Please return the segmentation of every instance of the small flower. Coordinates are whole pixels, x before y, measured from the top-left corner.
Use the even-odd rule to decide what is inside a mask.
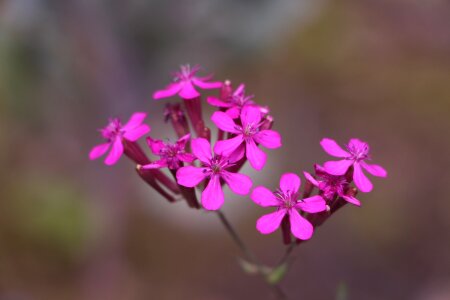
[[[277,207],[277,211],[263,216],[258,219],[256,226],[259,232],[263,234],[270,234],[280,227],[281,222],[286,215],[289,215],[290,226],[292,234],[297,238],[303,240],[310,239],[313,233],[313,226],[310,222],[300,215],[297,209],[310,213],[314,213],[321,212],[326,210],[326,204],[323,198],[318,195],[303,199],[299,199],[299,189],[301,184],[301,180],[296,174],[290,173],[285,173],[280,180],[280,189],[274,192],[262,186],[256,187],[251,194],[251,199],[257,204],[263,207]]]
[[[89,156],[91,160],[97,159],[106,153],[111,146],[111,150],[105,160],[105,165],[112,165],[116,163],[124,152],[123,139],[133,142],[137,141],[141,137],[150,132],[151,128],[147,124],[142,124],[146,116],[146,113],[138,112],[132,115],[128,122],[123,126],[119,118],[114,118],[110,119],[109,124],[104,128],[99,130],[107,142],[96,146],[90,151]]]
[[[205,138],[196,138],[191,141],[191,146],[193,154],[201,161],[203,167],[186,166],[180,168],[177,172],[176,176],[179,184],[186,187],[194,187],[207,178],[209,181],[206,187],[202,193],[201,201],[204,208],[208,210],[217,210],[224,204],[224,194],[221,185],[221,178],[228,185],[233,192],[240,195],[244,195],[248,194],[252,185],[251,179],[247,175],[226,171],[229,167],[233,166],[235,162],[239,160],[242,155],[236,153],[231,156],[217,155],[211,154],[211,145]]]
[[[222,140],[217,142],[214,149],[216,153],[228,155],[238,149],[241,144],[245,142],[246,148],[246,156],[253,168],[260,171],[265,165],[267,157],[265,153],[256,146],[256,142],[270,149],[280,148],[281,144],[281,137],[278,132],[271,130],[261,130],[262,123],[261,120],[261,113],[258,108],[251,106],[245,106],[242,110],[240,116],[241,125],[237,125],[230,116],[223,112],[218,111],[213,114],[211,119],[216,126],[221,130],[237,135],[229,140]]]
[[[369,153],[369,147],[367,143],[355,138],[351,139],[347,145],[347,151],[343,150],[333,139],[324,138],[320,143],[325,152],[333,156],[343,158],[341,161],[329,161],[324,164],[325,171],[332,175],[344,175],[352,165],[354,169],[353,174],[353,179],[357,187],[363,192],[371,192],[373,185],[363,172],[362,167],[371,174],[378,177],[387,177],[387,171],[379,165],[371,165],[365,162],[365,160],[370,160]]]
[[[320,190],[322,191],[322,195],[326,200],[331,201],[337,195],[342,198],[348,202],[357,206],[361,205],[360,201],[354,197],[345,193],[349,187],[349,183],[347,180],[346,175],[332,175],[327,173],[324,168],[319,165],[315,165],[315,172],[318,179],[316,179],[310,174],[304,171],[304,174],[307,180]]]
[[[207,100],[210,105],[217,107],[223,108],[227,108],[226,112],[233,120],[239,117],[243,107],[249,105],[256,107],[260,109],[261,113],[266,114],[270,111],[265,107],[260,107],[252,100],[254,96],[252,95],[245,95],[245,85],[241,84],[231,95],[222,100],[216,97],[208,97]]]
[[[154,154],[160,156],[161,158],[160,160],[152,162],[152,163],[142,166],[142,169],[151,169],[167,167],[172,170],[175,170],[181,167],[183,162],[190,162],[194,161],[195,157],[191,154],[185,152],[185,147],[190,138],[190,134],[187,134],[174,143],[166,143],[161,140],[154,140],[150,137],[147,138],[148,145]]]
[[[194,85],[200,88],[205,89],[211,89],[220,88],[223,84],[220,82],[206,82],[211,79],[212,75],[204,77],[199,77],[195,76],[195,75],[201,67],[195,65],[192,69],[189,65],[182,65],[180,71],[175,73],[174,82],[169,85],[163,90],[156,91],[153,95],[153,99],[158,99],[170,97],[178,94],[181,98],[186,99],[191,99],[199,97],[200,95],[194,87]]]

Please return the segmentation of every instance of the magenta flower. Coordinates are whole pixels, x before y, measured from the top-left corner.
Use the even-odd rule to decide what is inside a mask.
[[[195,66],[191,69],[190,65],[181,65],[181,71],[175,73],[174,82],[169,85],[163,90],[156,91],[153,95],[153,99],[158,99],[170,97],[178,94],[181,98],[186,99],[191,99],[199,97],[200,95],[194,87],[194,85],[202,89],[211,89],[220,88],[223,84],[220,82],[206,82],[211,79],[212,75],[204,77],[199,77],[195,76],[195,75],[201,67]]]
[[[299,239],[304,240],[310,239],[313,233],[313,225],[307,220],[299,214],[298,209],[310,213],[316,213],[326,210],[326,204],[323,198],[318,195],[303,199],[299,199],[299,190],[301,183],[300,178],[295,174],[291,173],[283,174],[280,180],[280,189],[274,192],[262,186],[256,187],[251,194],[251,199],[257,204],[263,207],[277,207],[277,211],[263,216],[258,219],[256,226],[259,232],[263,234],[269,234],[278,229],[284,217],[288,214],[289,218],[291,231],[294,236]]]
[[[111,146],[111,150],[105,160],[105,165],[112,165],[116,163],[124,152],[123,139],[134,142],[146,134],[150,132],[151,128],[147,124],[142,124],[147,114],[142,112],[137,112],[132,115],[128,122],[123,126],[119,118],[114,118],[110,119],[109,124],[104,128],[99,130],[102,135],[107,141],[106,143],[95,146],[89,153],[89,158],[93,160],[98,158],[105,154]]]
[[[261,113],[258,108],[251,106],[245,106],[242,110],[240,116],[241,125],[237,125],[230,116],[223,112],[218,111],[213,114],[211,119],[216,126],[221,130],[237,135],[231,139],[218,141],[215,145],[214,151],[219,154],[228,155],[235,151],[239,146],[245,142],[246,148],[246,156],[253,168],[260,171],[265,165],[267,157],[265,153],[259,149],[256,143],[258,143],[270,149],[274,149],[281,146],[281,137],[278,132],[271,130],[259,130],[262,124],[261,119]]]
[[[235,119],[239,117],[243,107],[249,105],[253,106],[258,107],[263,114],[266,114],[270,111],[265,107],[260,107],[252,100],[254,96],[252,95],[245,95],[245,85],[241,84],[230,96],[222,100],[216,97],[211,97],[213,96],[207,98],[208,103],[213,106],[223,108],[227,108],[225,112],[233,119]]]
[[[349,187],[349,183],[345,175],[332,175],[327,173],[324,168],[319,165],[315,165],[315,173],[318,178],[316,179],[310,174],[307,172],[303,172],[307,180],[320,190],[322,191],[322,195],[326,200],[331,201],[336,195],[342,198],[348,202],[357,206],[361,205],[360,201],[354,197],[350,195],[346,195],[345,193]]]
[[[161,140],[154,140],[150,137],[147,138],[148,145],[154,154],[159,156],[162,158],[149,164],[142,166],[142,169],[151,169],[167,167],[172,170],[175,170],[181,167],[183,162],[187,162],[189,163],[195,160],[194,155],[185,152],[185,147],[190,138],[190,134],[187,134],[174,143],[166,143]]]
[[[212,155],[210,142],[203,138],[196,138],[191,141],[191,146],[193,154],[201,161],[203,167],[186,166],[179,169],[176,175],[178,183],[183,186],[188,187],[194,187],[207,178],[209,181],[206,187],[202,193],[201,200],[203,207],[208,210],[217,210],[224,204],[224,194],[221,185],[221,178],[228,185],[233,192],[240,195],[244,195],[248,194],[252,185],[251,179],[247,175],[226,171],[229,167],[233,166],[235,162],[239,160],[239,155],[226,156],[224,155]]]
[[[324,138],[320,143],[325,152],[333,156],[343,158],[341,161],[329,161],[324,164],[325,171],[332,175],[344,175],[351,166],[353,166],[353,179],[357,187],[363,192],[371,192],[373,185],[363,172],[362,167],[371,174],[378,177],[387,177],[387,171],[379,165],[371,165],[365,162],[365,160],[370,160],[369,153],[369,147],[367,143],[355,138],[351,139],[347,145],[347,151],[343,150],[333,139]]]

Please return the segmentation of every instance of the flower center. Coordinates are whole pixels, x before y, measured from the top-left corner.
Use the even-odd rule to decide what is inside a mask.
[[[298,202],[298,197],[297,193],[292,193],[294,192],[290,191],[285,192],[281,190],[278,190],[274,192],[274,193],[281,203],[284,208],[289,209],[294,207]]]
[[[109,140],[110,141],[114,139],[117,136],[122,134],[122,126],[121,122],[119,118],[112,118],[109,123],[105,128],[101,129],[101,133],[105,139]]]
[[[349,144],[347,147],[347,150],[351,153],[352,157],[351,158],[356,161],[360,161],[368,158],[369,147],[368,146],[365,142],[360,145]]]
[[[223,158],[223,157],[219,155],[215,155],[210,161],[209,170],[212,174],[220,174],[222,171],[230,166],[231,166],[228,161]],[[209,171],[207,169],[209,168],[205,168],[204,171],[205,172]]]

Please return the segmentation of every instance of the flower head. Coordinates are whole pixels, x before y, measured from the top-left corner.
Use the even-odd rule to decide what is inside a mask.
[[[226,108],[226,112],[233,120],[239,117],[243,107],[249,105],[256,107],[260,109],[261,113],[266,114],[270,111],[265,107],[260,107],[253,101],[254,95],[245,95],[245,85],[241,83],[235,91],[223,99],[220,99],[212,96],[207,98],[208,103],[213,106],[222,108]]]
[[[346,175],[334,175],[328,174],[324,168],[319,165],[315,165],[315,171],[317,179],[310,174],[304,171],[305,178],[321,191],[324,199],[331,202],[336,195],[342,198],[348,202],[353,204],[357,206],[361,205],[359,200],[352,196],[345,193],[348,189],[349,185]]]
[[[150,128],[147,124],[142,124],[146,116],[146,113],[138,112],[132,115],[128,122],[123,126],[119,118],[114,118],[110,119],[108,125],[102,129],[99,130],[104,139],[108,142],[95,146],[90,152],[88,157],[92,160],[96,159],[104,155],[111,147],[111,150],[105,160],[105,165],[112,165],[116,163],[124,152],[123,139],[133,142],[137,140],[144,135],[150,132]]]
[[[208,210],[217,210],[224,204],[224,195],[221,184],[221,178],[228,185],[233,192],[240,195],[244,195],[248,194],[252,185],[252,181],[247,175],[229,172],[227,169],[234,165],[242,156],[237,153],[229,156],[223,155],[211,154],[211,144],[204,138],[196,138],[191,141],[191,146],[193,154],[203,163],[201,167],[188,166],[182,167],[177,171],[176,177],[179,184],[186,187],[194,187],[204,180],[208,180],[208,184],[202,193],[201,201],[204,208]]]
[[[180,67],[180,71],[176,72],[174,78],[173,83],[169,84],[165,89],[156,91],[153,95],[153,99],[158,99],[170,97],[178,94],[181,98],[186,99],[192,99],[201,95],[194,89],[194,85],[202,89],[211,89],[220,88],[223,84],[220,82],[207,82],[211,79],[211,75],[204,77],[197,77],[196,74],[200,69],[199,65],[191,68],[190,65],[183,65]]]
[[[323,198],[318,195],[303,199],[299,199],[299,189],[301,184],[301,180],[296,174],[290,173],[285,173],[280,180],[280,187],[277,191],[273,192],[262,186],[256,187],[251,194],[251,199],[257,204],[263,207],[274,207],[278,208],[275,212],[265,215],[258,219],[256,226],[259,232],[263,234],[270,234],[280,227],[281,222],[286,215],[289,215],[290,226],[292,234],[298,239],[305,240],[311,238],[313,231],[313,225],[307,220],[299,214],[298,209],[310,213],[316,213],[326,210],[326,204]]]
[[[332,175],[344,175],[350,167],[353,166],[353,179],[357,187],[363,192],[371,192],[373,185],[363,172],[362,167],[371,174],[378,177],[386,177],[387,173],[385,169],[378,165],[372,165],[365,162],[365,160],[370,160],[368,144],[356,138],[351,139],[347,145],[347,151],[343,150],[333,139],[324,138],[320,143],[323,149],[329,154],[336,157],[343,158],[341,161],[329,161],[324,164],[325,171]]]
[[[258,148],[257,143],[262,145],[269,149],[273,149],[281,147],[281,137],[278,132],[271,130],[261,130],[261,126],[263,125],[261,112],[258,108],[251,106],[245,106],[242,110],[240,116],[241,125],[236,124],[230,116],[223,112],[218,111],[213,114],[211,119],[216,126],[221,130],[237,135],[229,140],[222,140],[217,142],[214,149],[217,154],[229,155],[241,146],[245,142],[246,156],[253,168],[260,171],[264,166],[267,158],[266,154]]]
[[[191,154],[185,152],[185,147],[190,138],[190,134],[187,134],[174,143],[168,143],[161,140],[154,140],[150,137],[147,138],[147,144],[154,154],[160,156],[161,158],[160,160],[152,162],[152,163],[142,166],[143,169],[151,169],[167,167],[173,170],[179,169],[183,162],[187,162],[189,163],[195,160],[195,157]]]

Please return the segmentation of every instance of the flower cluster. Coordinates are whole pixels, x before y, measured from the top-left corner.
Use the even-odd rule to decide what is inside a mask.
[[[278,189],[272,191],[262,185],[252,189],[253,183],[250,176],[238,172],[247,160],[251,167],[258,171],[263,170],[266,164],[267,156],[263,149],[276,149],[282,146],[281,134],[272,129],[273,119],[267,107],[259,105],[251,95],[246,95],[245,85],[240,83],[234,91],[230,81],[218,82],[211,81],[212,76],[200,77],[196,75],[201,68],[184,65],[174,76],[173,82],[164,89],[156,91],[153,95],[154,100],[178,96],[182,102],[166,105],[165,120],[170,122],[178,139],[172,142],[151,137],[146,138],[147,145],[156,159],[151,160],[137,142],[141,138],[150,133],[150,126],[143,124],[146,114],[140,112],[133,114],[128,122],[123,125],[118,118],[111,119],[108,125],[99,131],[106,142],[93,148],[89,155],[90,159],[96,159],[110,151],[105,160],[105,164],[114,165],[124,153],[137,165],[136,169],[140,177],[171,202],[176,202],[177,196],[181,195],[191,208],[200,208],[196,192],[201,193],[200,204],[206,210],[219,210],[225,202],[224,185],[234,193],[243,196],[250,194],[250,198],[260,207],[275,207],[275,211],[259,218],[256,223],[257,230],[263,234],[269,234],[281,227],[284,243],[290,243],[292,235],[296,240],[306,240],[310,239],[316,226],[347,202],[357,206],[362,204],[355,198],[357,191],[370,192],[374,186],[363,172],[363,169],[374,176],[386,177],[387,173],[382,167],[366,163],[370,158],[368,144],[357,139],[351,139],[344,151],[335,141],[327,138],[323,139],[320,144],[327,153],[342,160],[326,162],[322,165],[314,165],[315,175],[305,172],[306,183],[302,193],[300,192],[301,180],[299,176],[293,173],[287,173],[281,176]],[[206,102],[217,109],[212,115],[210,119],[217,128],[217,138],[211,138],[211,129],[206,126],[202,111],[202,96],[199,89],[216,90],[218,95],[208,97]],[[171,174],[172,178],[168,177],[164,170]]]

